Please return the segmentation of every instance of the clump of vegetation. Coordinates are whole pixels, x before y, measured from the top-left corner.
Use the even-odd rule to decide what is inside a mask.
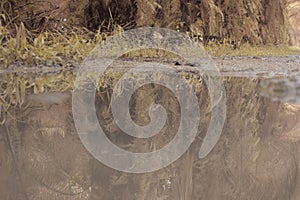
[[[47,66],[49,67],[57,65],[66,66],[82,61],[95,46],[97,44],[103,40],[104,34],[96,33],[94,38],[90,39],[84,35],[79,35],[75,32],[72,32],[67,35],[58,32],[50,32],[46,31],[41,33],[35,37],[31,38],[30,37],[22,21],[18,27],[16,24],[16,34],[14,37],[5,27],[0,25],[0,40],[1,44],[0,49],[0,64],[1,68],[15,65],[19,67],[26,66]]]
[[[102,33],[98,31],[92,35],[79,34],[74,31],[67,34],[64,34],[58,31],[52,32],[45,31],[39,34],[35,37],[30,37],[29,32],[21,21],[19,25],[15,25],[15,30],[16,34],[14,35],[4,26],[0,24],[0,68],[17,67],[41,66],[48,67],[58,66],[63,67],[72,67],[79,66],[82,61],[87,57],[92,50],[104,40],[109,35],[115,33]],[[283,45],[276,46],[274,45],[253,47],[249,44],[244,44],[238,47],[234,47],[231,43],[224,41],[226,42],[208,42],[205,48],[211,56],[223,56],[227,55],[232,56],[244,55],[242,56],[261,56],[284,55],[296,54],[298,51],[287,46]],[[157,57],[157,55],[162,55],[166,58],[171,57],[166,53],[162,54],[158,54],[156,50],[148,50],[150,51],[141,50],[143,51],[130,53],[126,56],[139,57]],[[114,32],[123,32],[122,28],[120,27]]]

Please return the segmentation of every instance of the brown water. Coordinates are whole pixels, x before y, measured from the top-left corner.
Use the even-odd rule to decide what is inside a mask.
[[[27,90],[16,95],[16,103],[6,93],[15,93],[3,79],[10,76],[2,74],[1,97],[11,101],[11,106],[5,106],[1,100],[1,119],[3,123],[0,127],[0,199],[26,199],[30,200],[53,199],[63,200],[70,199],[112,200],[116,199],[159,200],[188,200],[192,199],[211,200],[231,199],[244,200],[300,200],[299,148],[300,130],[300,97],[299,58],[295,56],[278,58],[230,58],[216,59],[221,66],[227,97],[227,113],[225,123],[221,137],[211,153],[203,159],[198,159],[198,153],[210,121],[211,109],[206,87],[202,85],[196,91],[200,103],[201,117],[198,133],[195,141],[184,155],[170,166],[155,172],[140,174],[133,174],[117,171],[106,166],[97,160],[86,150],[78,136],[74,123],[72,112],[72,93],[71,89],[50,91],[42,94],[34,94],[34,89],[27,84]],[[168,115],[167,124],[159,134],[149,139],[137,139],[124,134],[117,126],[113,120],[108,101],[111,95],[111,87],[106,88],[97,93],[95,100],[97,115],[102,127],[111,141],[126,150],[136,152],[147,152],[161,148],[171,140],[178,127],[178,104],[170,91],[155,85],[149,85],[137,90],[130,105],[133,120],[141,125],[149,123],[148,108],[154,102],[165,105]],[[29,76],[15,74],[14,77]],[[67,75],[62,75],[66,79]]]

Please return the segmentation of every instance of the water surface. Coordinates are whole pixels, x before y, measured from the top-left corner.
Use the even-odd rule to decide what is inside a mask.
[[[196,140],[185,154],[170,166],[155,172],[142,174],[132,174],[120,172],[105,166],[94,158],[84,147],[78,136],[74,123],[72,112],[72,83],[75,73],[47,73],[43,75],[39,73],[16,74],[16,72],[2,72],[0,82],[1,95],[0,158],[0,191],[2,199],[26,199],[30,200],[51,199],[68,200],[83,199],[162,200],[202,199],[229,200],[235,199],[294,200],[300,199],[299,149],[300,129],[300,56],[268,57],[252,58],[246,57],[226,58],[215,58],[219,64],[227,95],[227,111],[226,120],[221,137],[211,153],[203,159],[198,159],[198,153],[210,121],[211,109],[207,89],[200,79],[193,82],[199,100],[201,119]],[[157,85],[150,85],[140,88],[132,99],[130,109],[133,121],[141,125],[149,124],[148,108],[154,102],[165,106],[168,114],[167,125],[155,136],[149,139],[137,139],[123,133],[114,122],[109,103],[111,97],[112,85],[100,89],[95,98],[95,105],[99,122],[112,142],[125,150],[135,152],[147,152],[159,149],[168,143],[176,133],[180,117],[179,106],[173,94],[168,90]],[[191,72],[192,67],[180,66],[183,71]]]

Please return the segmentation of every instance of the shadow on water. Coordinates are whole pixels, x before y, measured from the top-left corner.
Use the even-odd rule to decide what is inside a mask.
[[[248,68],[232,71],[229,66],[232,62],[245,64],[244,58],[234,60],[222,60],[223,79],[227,95],[227,116],[221,137],[211,153],[203,159],[198,159],[198,153],[210,121],[211,109],[206,86],[199,79],[192,82],[200,87],[194,87],[199,100],[201,116],[197,137],[187,152],[179,159],[168,167],[155,172],[140,174],[123,173],[107,167],[95,159],[84,147],[77,134],[72,115],[72,86],[74,79],[73,73],[43,75],[23,75],[1,74],[0,85],[1,92],[0,109],[2,125],[0,127],[0,189],[1,199],[26,199],[30,200],[51,199],[92,199],[125,199],[150,200],[229,199],[295,200],[300,199],[299,149],[300,129],[300,79],[296,70],[282,71],[278,68],[261,73],[265,68],[256,68],[249,65]],[[145,85],[136,91],[130,102],[130,112],[134,121],[141,125],[149,124],[148,108],[154,102],[163,105],[166,109],[168,118],[164,127],[158,134],[148,139],[138,139],[127,135],[120,130],[114,121],[109,103],[113,87],[109,85],[100,88],[95,97],[95,106],[100,124],[109,139],[117,145],[128,151],[137,152],[146,152],[160,149],[172,139],[177,132],[180,115],[178,102],[170,91],[157,85]],[[248,62],[254,66],[257,58],[249,58]],[[257,62],[262,66],[264,59]]]

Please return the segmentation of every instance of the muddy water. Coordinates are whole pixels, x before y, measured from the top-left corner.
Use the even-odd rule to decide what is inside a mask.
[[[252,200],[295,200],[300,199],[299,149],[300,129],[300,85],[298,56],[277,58],[219,58],[215,60],[220,64],[227,96],[227,113],[225,123],[221,137],[211,153],[203,159],[198,159],[198,153],[210,121],[211,108],[206,87],[200,80],[192,82],[201,86],[195,88],[201,111],[201,117],[197,137],[187,152],[179,159],[168,167],[155,172],[140,174],[130,174],[111,169],[95,159],[85,148],[80,140],[75,127],[72,112],[72,93],[70,89],[39,94],[34,94],[34,89],[27,89],[21,106],[12,104],[7,111],[1,113],[1,117],[6,119],[0,127],[0,189],[1,199],[26,199],[31,200],[50,199],[69,200],[80,199],[103,200],[112,199],[162,200],[169,199],[175,200],[206,199],[219,200],[223,199]],[[114,122],[109,103],[112,87],[102,88],[95,97],[95,106],[99,121],[108,138],[114,143],[125,150],[135,152],[147,152],[159,149],[168,143],[176,134],[180,117],[178,102],[170,91],[157,85],[146,85],[135,92],[129,106],[133,121],[141,125],[149,124],[148,107],[154,102],[163,105],[166,109],[168,118],[164,127],[158,134],[149,139],[137,139],[123,133]],[[7,83],[1,85],[1,93],[5,94]]]

